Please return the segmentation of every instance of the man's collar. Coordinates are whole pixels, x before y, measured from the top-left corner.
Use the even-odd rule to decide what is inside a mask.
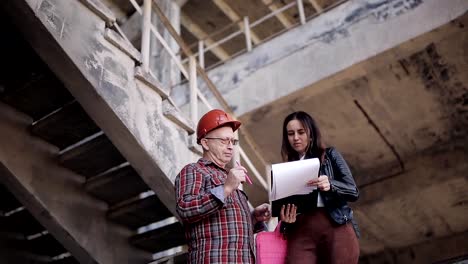
[[[206,166],[210,165],[211,164],[212,164],[218,168],[222,170],[227,172],[228,171],[224,168],[219,167],[217,164],[212,161],[205,158],[200,158],[198,162]]]

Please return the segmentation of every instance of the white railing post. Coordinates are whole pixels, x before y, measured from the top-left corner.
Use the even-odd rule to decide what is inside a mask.
[[[238,151],[239,149],[240,156],[245,162],[248,167],[254,175],[263,188],[267,189],[268,187],[268,185],[266,181],[261,175],[255,167],[252,162],[247,155],[244,150],[240,147],[238,147]]]
[[[304,25],[306,21],[305,16],[303,1],[301,0],[295,0],[297,1],[297,5],[299,14],[300,20],[301,25]]]
[[[150,40],[151,14],[151,6],[152,0],[144,0],[143,8],[142,25],[142,36],[141,45],[142,65],[145,72],[149,72],[150,47],[150,43],[151,39]]]
[[[190,97],[190,113],[191,119],[194,124],[196,124],[198,120],[198,108],[197,89],[198,91],[197,84],[196,61],[195,57],[191,56],[189,58],[189,75]]]
[[[198,43],[198,51],[199,63],[201,68],[205,68],[204,53],[204,44],[203,40],[200,40]]]
[[[237,146],[234,146],[233,157],[231,161],[233,163],[232,166],[233,167],[237,166],[237,161],[239,165],[241,165],[240,152],[239,150],[240,146],[240,141]],[[238,140],[239,140],[239,134],[237,130],[234,134],[234,138]],[[240,190],[244,190],[242,183],[241,185],[240,183],[239,188]]]
[[[247,16],[245,16],[243,20],[244,22],[244,30],[246,43],[247,51],[251,51],[252,49],[252,44],[250,30],[249,20]]]

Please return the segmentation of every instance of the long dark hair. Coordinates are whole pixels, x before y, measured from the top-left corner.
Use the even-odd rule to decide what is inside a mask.
[[[298,120],[302,124],[308,135],[310,141],[306,149],[305,158],[319,158],[322,163],[325,152],[325,148],[319,128],[316,122],[310,115],[305,112],[301,111],[297,111],[290,114],[286,117],[283,123],[283,133],[282,140],[281,155],[284,161],[294,161],[300,159],[298,152],[293,149],[289,142],[288,138],[287,127],[288,123],[292,120]]]

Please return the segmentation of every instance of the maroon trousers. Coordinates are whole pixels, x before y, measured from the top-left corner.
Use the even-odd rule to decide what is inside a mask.
[[[321,263],[339,264],[337,263],[349,264],[358,263],[359,253],[359,244],[355,233],[351,223],[343,225],[338,225],[332,222],[324,208],[320,208],[308,213],[299,215],[296,223],[288,236],[288,250],[287,263],[296,264],[309,264]]]

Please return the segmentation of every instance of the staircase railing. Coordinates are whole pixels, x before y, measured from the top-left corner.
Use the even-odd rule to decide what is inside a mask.
[[[295,0],[278,8],[264,16],[252,22],[250,21],[249,17],[245,16],[236,21],[209,35],[195,43],[191,44],[188,49],[191,49],[198,46],[198,51],[193,55],[198,57],[201,67],[205,69],[205,54],[210,51],[231,40],[238,36],[244,34],[245,43],[245,47],[237,52],[227,59],[222,59],[218,62],[213,64],[209,68],[215,67],[234,57],[242,54],[251,51],[254,45],[258,46],[262,43],[284,32],[299,25],[303,25],[309,20],[320,15],[349,0],[339,0],[324,8],[319,5],[316,0],[308,0],[316,11],[313,15],[306,16],[303,0]],[[298,13],[299,21],[295,22],[284,29],[271,35],[265,39],[257,40],[252,37],[253,29],[271,18],[278,16],[293,8],[296,7]],[[239,29],[220,39],[214,42],[207,40],[212,38],[215,36],[226,34],[234,26],[239,26]],[[277,4],[278,0],[269,2],[266,6],[274,6]],[[182,60],[183,65],[184,64],[188,63],[189,58],[188,57]]]
[[[199,75],[225,112],[229,113],[233,118],[237,119],[233,111],[214,84],[210,79],[204,70],[197,62],[194,55],[186,43],[184,42],[160,8],[153,0],[144,0],[142,9],[134,0],[130,0],[137,12],[143,16],[142,23],[141,57],[142,59],[142,69],[149,74],[152,74],[149,67],[151,35],[152,33],[168,53],[177,66],[184,77],[189,81],[190,93],[190,114],[191,120],[195,125],[198,121],[198,99],[209,109],[213,109],[208,100],[197,87],[197,80]],[[151,22],[152,10],[155,13],[183,52],[189,59],[189,69],[187,70],[178,56],[170,47],[166,40],[161,35],[156,28]],[[268,184],[255,167],[253,163],[241,146],[238,147],[240,156],[245,162],[248,168],[253,174],[260,185],[266,190],[268,189]],[[240,133],[248,144],[253,146],[252,140],[248,132],[240,129]],[[261,157],[252,146],[252,150],[260,161],[265,164],[262,155]]]
[[[209,51],[243,33],[245,37],[246,48],[241,52],[250,51],[252,48],[252,43],[251,32],[252,28],[277,15],[284,12],[289,9],[296,6],[299,17],[299,22],[290,26],[293,27],[299,24],[305,24],[307,20],[335,7],[349,0],[340,0],[324,9],[318,5],[315,0],[309,0],[317,12],[313,15],[309,17],[305,16],[303,0],[296,0],[285,5],[277,9],[250,24],[248,17],[242,17],[243,26],[237,31],[224,38],[217,41],[206,47],[205,43],[206,39],[200,40],[198,44],[199,49],[197,53],[192,53],[191,48],[182,39],[171,23],[154,0],[144,0],[141,8],[135,0],[129,0],[138,13],[143,16],[142,23],[141,54],[142,68],[146,73],[153,75],[150,70],[151,38],[152,34],[168,53],[182,74],[189,83],[190,101],[190,119],[195,125],[198,120],[198,99],[209,109],[213,109],[208,100],[198,88],[198,76],[202,79],[218,103],[227,113],[236,118],[234,113],[229,105],[204,70],[204,54]],[[238,149],[240,156],[259,183],[265,190],[269,190],[267,182],[260,174],[247,154],[240,145]],[[152,23],[152,15],[154,12],[180,48],[180,51],[174,51]],[[239,131],[246,143],[263,166],[267,164],[256,150],[251,137],[247,131],[241,129]],[[217,34],[229,28],[228,26],[213,34]],[[181,60],[180,55],[184,55],[187,59]],[[231,24],[238,24],[242,21],[235,21]],[[269,5],[275,4],[273,0]],[[184,66],[188,63],[188,69]],[[208,39],[214,35],[207,36]]]

